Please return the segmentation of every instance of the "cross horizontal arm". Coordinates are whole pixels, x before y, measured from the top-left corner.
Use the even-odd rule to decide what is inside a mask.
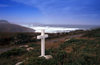
[[[46,33],[45,35],[41,35],[37,36],[37,39],[47,38],[48,36]]]

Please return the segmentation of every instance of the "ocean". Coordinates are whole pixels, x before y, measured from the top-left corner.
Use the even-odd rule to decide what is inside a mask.
[[[92,29],[100,27],[96,25],[34,25],[32,24],[28,25],[30,24],[26,25],[28,24],[24,25],[26,24],[22,25],[22,26],[30,28],[35,30],[35,32],[41,32],[42,29],[44,29],[46,33],[57,33],[68,32],[78,30],[87,30]]]

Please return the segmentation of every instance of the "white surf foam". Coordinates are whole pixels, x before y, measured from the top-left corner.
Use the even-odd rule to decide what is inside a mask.
[[[23,26],[30,28],[35,30],[35,32],[41,32],[42,29],[44,29],[46,33],[55,33],[68,32],[78,30],[81,28],[70,28],[60,27],[56,27],[44,26],[34,26],[22,25]]]

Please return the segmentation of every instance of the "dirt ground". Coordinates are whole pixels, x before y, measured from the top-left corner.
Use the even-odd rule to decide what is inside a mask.
[[[77,35],[67,36],[68,35],[57,38],[51,39],[46,39],[46,49],[53,48],[55,48],[60,47],[58,46],[71,38],[76,38],[81,36],[83,35]],[[40,42],[40,41],[36,43],[38,44],[42,43]]]
[[[71,38],[76,38],[82,36],[79,34],[77,35],[71,35],[69,36],[65,35],[67,36],[62,36],[58,38],[48,39],[46,39],[46,49],[53,48],[58,48],[60,44],[64,43],[66,41]],[[0,53],[2,53],[12,49],[12,48],[16,48],[20,46],[18,45],[16,46],[8,47],[4,47],[0,48]],[[39,44],[40,46],[41,42],[42,41],[36,41],[38,42],[34,42],[32,43]],[[31,44],[30,42],[29,44]],[[26,45],[28,45],[27,43]]]

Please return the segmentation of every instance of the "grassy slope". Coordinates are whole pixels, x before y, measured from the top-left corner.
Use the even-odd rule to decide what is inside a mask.
[[[24,58],[25,60],[26,61],[22,64],[20,65],[100,65],[100,40],[99,41],[100,37],[100,29],[96,29],[94,30],[90,31],[86,31],[85,30],[84,35],[79,38],[71,38],[70,40],[66,41],[59,46],[59,48],[51,48],[47,50],[46,49],[46,54],[51,54],[53,57],[53,59],[45,60],[47,59],[42,58],[38,58],[38,57],[40,54],[40,46],[38,45],[29,45],[35,48],[33,49],[35,50],[33,50],[29,52],[28,52],[24,50],[26,48],[21,48],[23,49],[18,52],[19,49],[15,50],[12,50],[4,53],[0,55],[0,61],[3,61],[1,62],[0,63],[0,65],[12,65],[19,61],[23,61]],[[8,58],[11,58],[9,61]],[[82,31],[81,33],[83,33]],[[21,52],[23,53],[20,53]]]

